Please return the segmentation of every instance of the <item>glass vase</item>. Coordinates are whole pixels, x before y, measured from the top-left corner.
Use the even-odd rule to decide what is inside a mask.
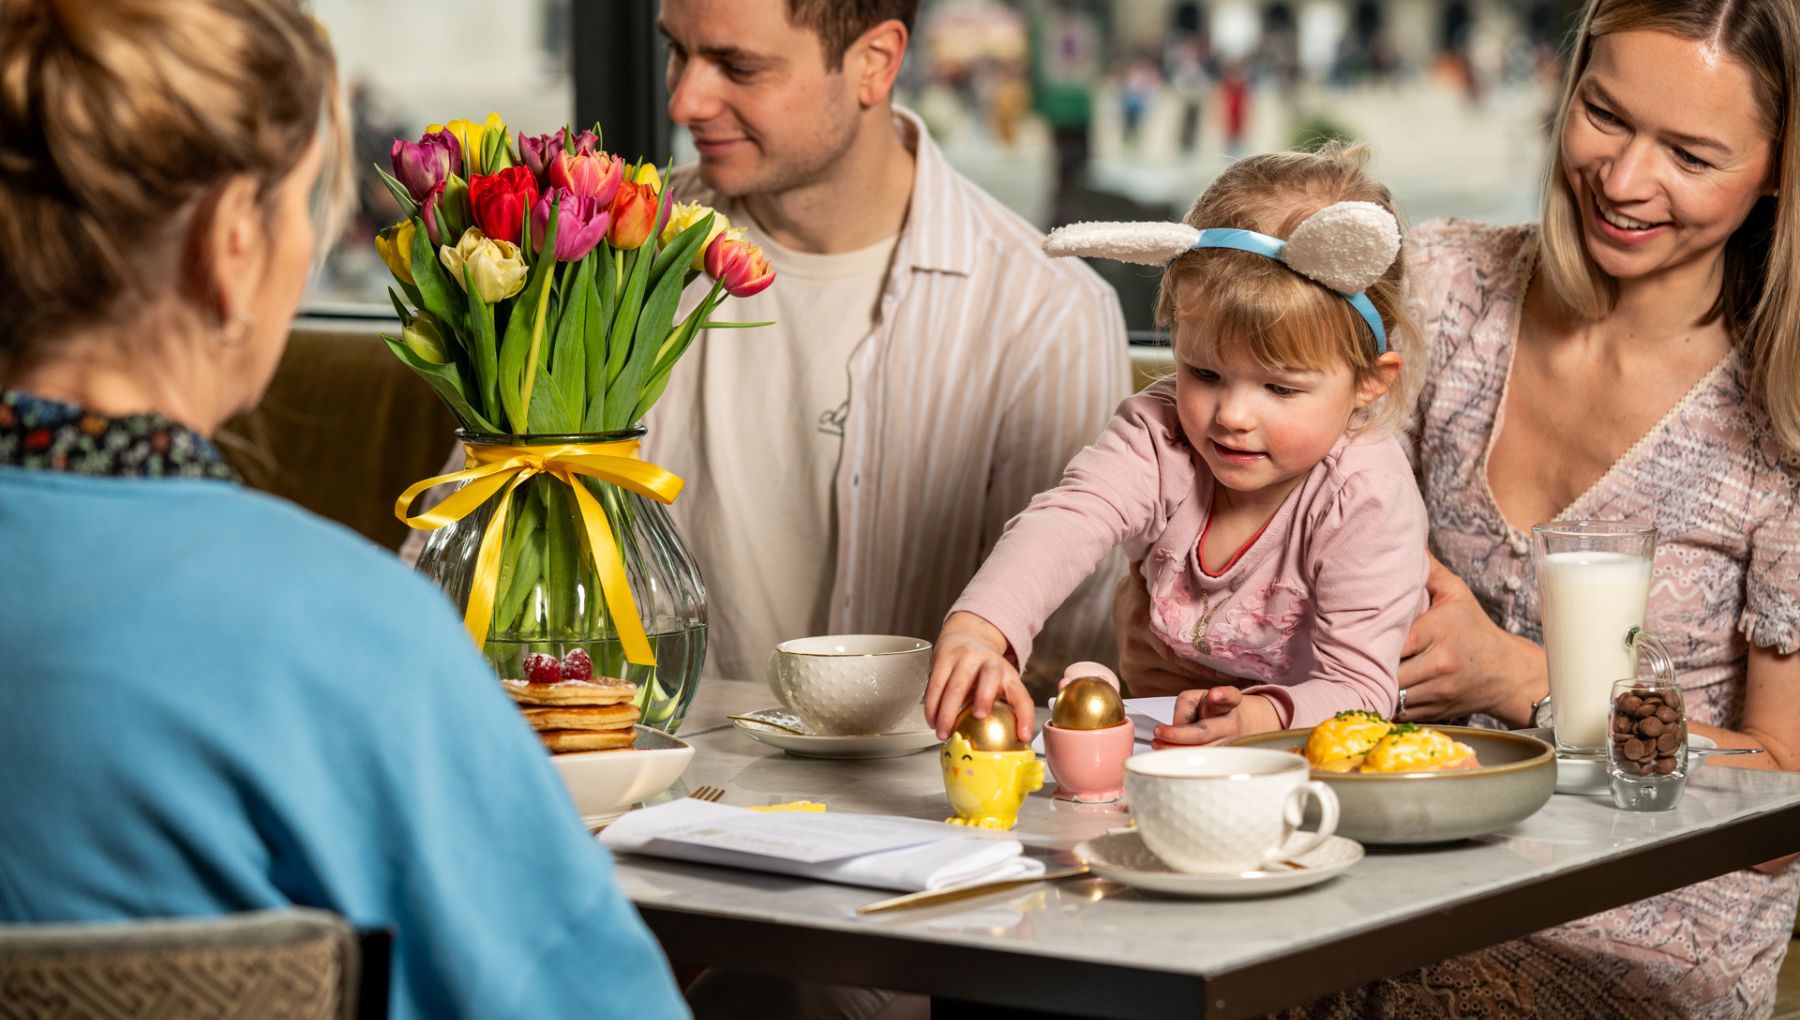
[[[580,649],[588,655],[594,676],[623,679],[636,684],[641,723],[673,734],[681,725],[697,687],[706,644],[705,587],[698,569],[663,504],[607,482],[577,475],[603,512],[622,558],[631,594],[656,661],[654,666],[628,662],[612,612],[605,602],[575,495],[567,482],[549,474],[534,474],[508,493],[503,489],[466,516],[430,534],[417,568],[449,595],[461,611],[466,612],[484,534],[502,499],[511,501],[502,531],[492,616],[483,650],[499,677],[527,679],[527,656],[536,653],[573,668],[570,652]],[[458,432],[459,439],[470,446],[591,446],[637,440],[645,433],[642,427],[614,432],[578,435],[501,436]]]

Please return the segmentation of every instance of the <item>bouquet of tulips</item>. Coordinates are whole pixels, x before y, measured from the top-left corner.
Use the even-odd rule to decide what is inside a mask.
[[[774,275],[762,252],[712,208],[671,201],[656,167],[603,152],[598,129],[511,138],[497,115],[485,121],[431,125],[418,141],[396,140],[391,151],[391,173],[376,167],[406,216],[377,235],[376,248],[396,280],[390,294],[403,326],[398,337],[383,336],[393,353],[427,381],[462,423],[467,469],[418,482],[402,494],[395,513],[410,526],[436,532],[418,566],[464,607],[465,625],[502,677],[539,683],[599,673],[637,683],[642,721],[673,731],[690,703],[704,648],[704,585],[662,508],[680,492],[682,479],[640,459],[636,425],[664,390],[673,368],[701,330],[762,324],[718,322],[711,317],[727,296],[748,297],[770,285]],[[462,486],[427,512],[409,516],[414,498],[438,484]],[[704,273],[712,281],[699,302],[677,320],[682,293]]]
[[[746,297],[762,291],[775,276],[762,252],[714,210],[694,203],[670,203],[657,168],[603,152],[598,129],[509,138],[505,124],[494,114],[482,125],[463,120],[429,127],[418,142],[394,141],[391,174],[377,168],[406,217],[378,234],[376,244],[400,291],[389,290],[403,325],[400,338],[384,337],[396,356],[424,378],[469,431],[490,434],[590,433],[623,429],[637,422],[661,394],[674,365],[701,329],[757,324],[714,322],[710,317],[727,295]],[[674,319],[682,292],[703,270],[714,282],[708,294],[678,323]]]

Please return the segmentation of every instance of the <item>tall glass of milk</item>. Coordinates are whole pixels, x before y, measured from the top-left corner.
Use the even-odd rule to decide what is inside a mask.
[[[1555,741],[1560,754],[1584,756],[1604,755],[1608,736],[1610,691],[1612,682],[1637,676],[1639,654],[1648,659],[1653,672],[1673,682],[1672,663],[1660,642],[1643,630],[1657,534],[1656,527],[1630,521],[1556,521],[1532,527],[1532,548],[1541,596],[1543,633],[1547,659]]]

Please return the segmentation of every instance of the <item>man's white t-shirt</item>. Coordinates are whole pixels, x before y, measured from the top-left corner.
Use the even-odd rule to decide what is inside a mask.
[[[791,251],[774,242],[745,216],[734,220],[763,251],[778,275],[771,286],[751,299],[729,299],[714,315],[725,321],[775,321],[771,328],[707,331],[683,361],[705,359],[707,382],[698,407],[679,413],[682,428],[694,431],[679,442],[694,454],[677,507],[684,534],[707,534],[708,557],[699,565],[709,589],[706,674],[762,682],[768,654],[783,640],[825,633],[836,560],[835,483],[850,400],[848,362],[853,351],[873,330],[898,235],[858,251],[827,255]],[[697,365],[683,364],[676,371],[698,371]]]

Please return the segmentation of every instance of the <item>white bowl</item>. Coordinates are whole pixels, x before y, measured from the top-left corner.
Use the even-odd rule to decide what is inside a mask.
[[[929,675],[932,643],[917,638],[885,635],[834,635],[791,640],[778,645],[768,662],[768,681],[781,705],[800,717],[815,733],[829,735],[865,735],[890,733],[919,711]],[[920,719],[914,718],[908,729],[920,729]]]
[[[625,813],[634,804],[665,790],[679,778],[693,757],[694,748],[678,738],[646,726],[638,726],[634,746],[628,750],[575,752],[552,755],[552,761],[568,789],[578,812],[590,826],[609,821]]]

